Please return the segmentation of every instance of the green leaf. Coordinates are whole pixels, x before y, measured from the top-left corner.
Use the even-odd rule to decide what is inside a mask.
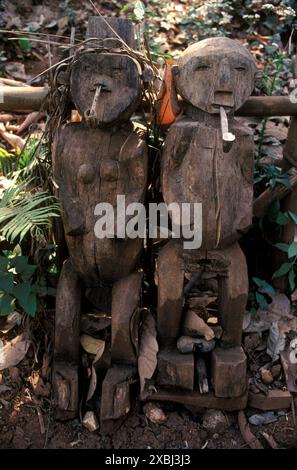
[[[0,276],[0,291],[3,291],[8,293],[12,293],[14,285],[14,278],[13,273],[7,272],[9,273],[1,273]]]
[[[260,279],[256,277],[253,277],[252,279],[257,286],[263,290],[268,294],[270,295],[274,295],[275,294],[275,290],[274,289],[269,283],[264,280]]]
[[[297,225],[297,214],[290,211],[288,211],[288,213],[293,222]]]
[[[274,246],[284,252],[288,253],[289,245],[290,244],[282,243],[278,243],[274,245]]]
[[[10,260],[8,258],[1,256],[0,257],[0,271],[7,271],[9,262]]]
[[[294,242],[290,244],[288,251],[288,258],[292,258],[296,256],[297,256],[297,243],[295,242]]]
[[[256,300],[258,304],[260,307],[260,308],[264,309],[268,307],[267,301],[266,300],[263,294],[262,294],[258,292],[256,292]]]
[[[31,49],[31,45],[29,39],[24,37],[25,38],[19,38],[19,45],[22,50],[29,50]]]
[[[11,262],[11,266],[16,268],[15,269],[17,274],[21,275],[22,279],[25,280],[29,280],[32,276],[36,270],[36,266],[35,266],[28,264],[28,257],[22,256],[17,256],[13,258]]]
[[[289,222],[289,218],[287,214],[285,213],[280,212],[277,217],[275,221],[276,221],[277,224],[281,225],[285,225]]]
[[[22,306],[23,306],[23,302],[26,304],[27,299],[31,291],[31,284],[28,282],[23,282],[14,286],[13,290],[13,294],[16,298],[20,304]]]
[[[34,237],[44,229],[51,226],[51,218],[60,216],[60,208],[55,199],[46,192],[37,192],[33,193],[28,191],[27,188],[32,179],[27,178],[17,185],[9,188],[3,191],[0,201],[0,224],[1,228],[0,233],[10,242],[15,242],[17,238],[19,242],[29,233]]]
[[[296,286],[295,281],[296,275],[294,269],[291,269],[288,276],[289,284],[291,291],[293,291],[294,290]]]
[[[19,284],[15,287],[13,292],[17,299],[19,304],[24,310],[27,314],[33,317],[35,316],[37,307],[36,294],[33,290],[33,286],[28,282],[24,282]]]
[[[37,308],[37,303],[36,294],[32,292],[28,296],[26,304],[23,307],[25,311],[29,316],[34,317],[35,317],[36,312]]]
[[[292,263],[283,263],[277,271],[273,274],[273,278],[276,278],[281,277],[288,273],[290,270],[292,266]]]
[[[13,312],[15,308],[15,300],[12,296],[7,293],[2,293],[4,294],[0,294],[0,315],[6,316]]]

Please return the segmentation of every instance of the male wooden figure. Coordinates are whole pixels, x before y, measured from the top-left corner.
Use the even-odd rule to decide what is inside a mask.
[[[223,332],[220,348],[216,348],[212,354],[212,377],[214,392],[217,397],[241,396],[246,390],[246,361],[241,346],[242,323],[248,294],[248,281],[246,261],[237,241],[252,222],[253,182],[253,137],[250,130],[237,122],[233,115],[253,91],[256,67],[252,56],[239,42],[226,38],[211,38],[190,46],[179,59],[174,71],[176,88],[185,102],[185,114],[172,125],[167,136],[163,154],[161,171],[162,191],[165,203],[202,203],[202,244],[199,250],[184,250],[180,242],[170,241],[160,253],[157,269],[158,283],[158,336],[163,350],[159,354],[159,363],[166,364],[166,373],[160,368],[160,384],[173,386],[180,381],[178,368],[182,369],[181,360],[175,369],[176,343],[181,331],[184,296],[184,272],[217,272],[219,295],[219,314]],[[194,390],[194,362],[190,355],[185,355],[184,363],[189,372],[184,388]],[[172,373],[172,384],[168,378],[168,371],[171,367]],[[229,348],[227,353],[223,348]]]

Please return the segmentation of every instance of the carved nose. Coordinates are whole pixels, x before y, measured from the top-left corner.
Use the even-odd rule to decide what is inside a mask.
[[[214,91],[225,92],[232,92],[231,73],[230,67],[228,59],[223,59],[220,64],[219,66],[217,83],[216,84],[216,90]]]

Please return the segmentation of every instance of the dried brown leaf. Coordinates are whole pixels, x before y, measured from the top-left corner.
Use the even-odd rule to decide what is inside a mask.
[[[157,366],[157,358],[158,348],[156,327],[154,318],[151,313],[148,312],[145,316],[143,321],[142,330],[142,334],[140,339],[140,343],[138,361],[138,369],[140,380],[140,386],[141,394],[145,393],[144,392],[145,386],[145,382],[147,379],[151,379],[154,373]]]
[[[0,370],[15,366],[24,358],[27,352],[30,345],[30,341],[25,333],[24,333],[14,338],[11,342],[6,343],[4,347],[0,349]]]

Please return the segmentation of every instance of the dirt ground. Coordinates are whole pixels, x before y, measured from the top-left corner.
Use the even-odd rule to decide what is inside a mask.
[[[41,434],[40,424],[37,412],[37,406],[24,397],[18,395],[6,406],[1,405],[0,414],[0,449],[7,449],[129,449],[199,449],[203,448],[214,449],[243,449],[248,447],[243,440],[238,428],[236,413],[226,413],[229,423],[229,428],[221,434],[217,433],[208,433],[201,425],[201,415],[193,415],[183,408],[169,405],[163,407],[168,418],[165,424],[159,425],[150,423],[141,411],[139,403],[119,429],[110,435],[97,431],[93,434],[81,427],[78,420],[62,423],[53,420],[49,407],[43,415],[45,433]],[[250,426],[253,432],[266,447],[261,433],[264,432],[272,436],[280,448],[289,449],[297,449],[297,427],[293,425],[292,414],[280,418],[277,422],[262,427]]]
[[[3,371],[0,383],[10,389],[0,394],[0,449],[162,449],[244,449],[248,448],[241,435],[238,425],[238,413],[225,413],[226,424],[215,432],[203,428],[203,417],[205,410],[193,415],[181,405],[166,403],[159,404],[167,417],[166,422],[158,425],[151,422],[147,419],[142,409],[142,404],[138,402],[133,404],[132,411],[121,425],[110,434],[98,430],[92,433],[83,427],[78,419],[65,422],[60,422],[54,419],[54,411],[51,405],[50,378],[48,383],[44,380],[42,387],[36,388],[33,378],[36,372],[32,371],[32,363],[36,363],[31,348],[27,356],[17,368],[13,368]],[[252,432],[260,440],[264,447],[270,448],[263,436],[263,432],[274,438],[278,448],[297,449],[297,427],[294,423],[292,410],[286,410],[286,415],[282,416],[275,422],[262,426],[250,426]],[[260,411],[248,409],[244,411],[247,417]],[[38,362],[34,366],[37,371]],[[297,402],[295,398],[295,408]]]

